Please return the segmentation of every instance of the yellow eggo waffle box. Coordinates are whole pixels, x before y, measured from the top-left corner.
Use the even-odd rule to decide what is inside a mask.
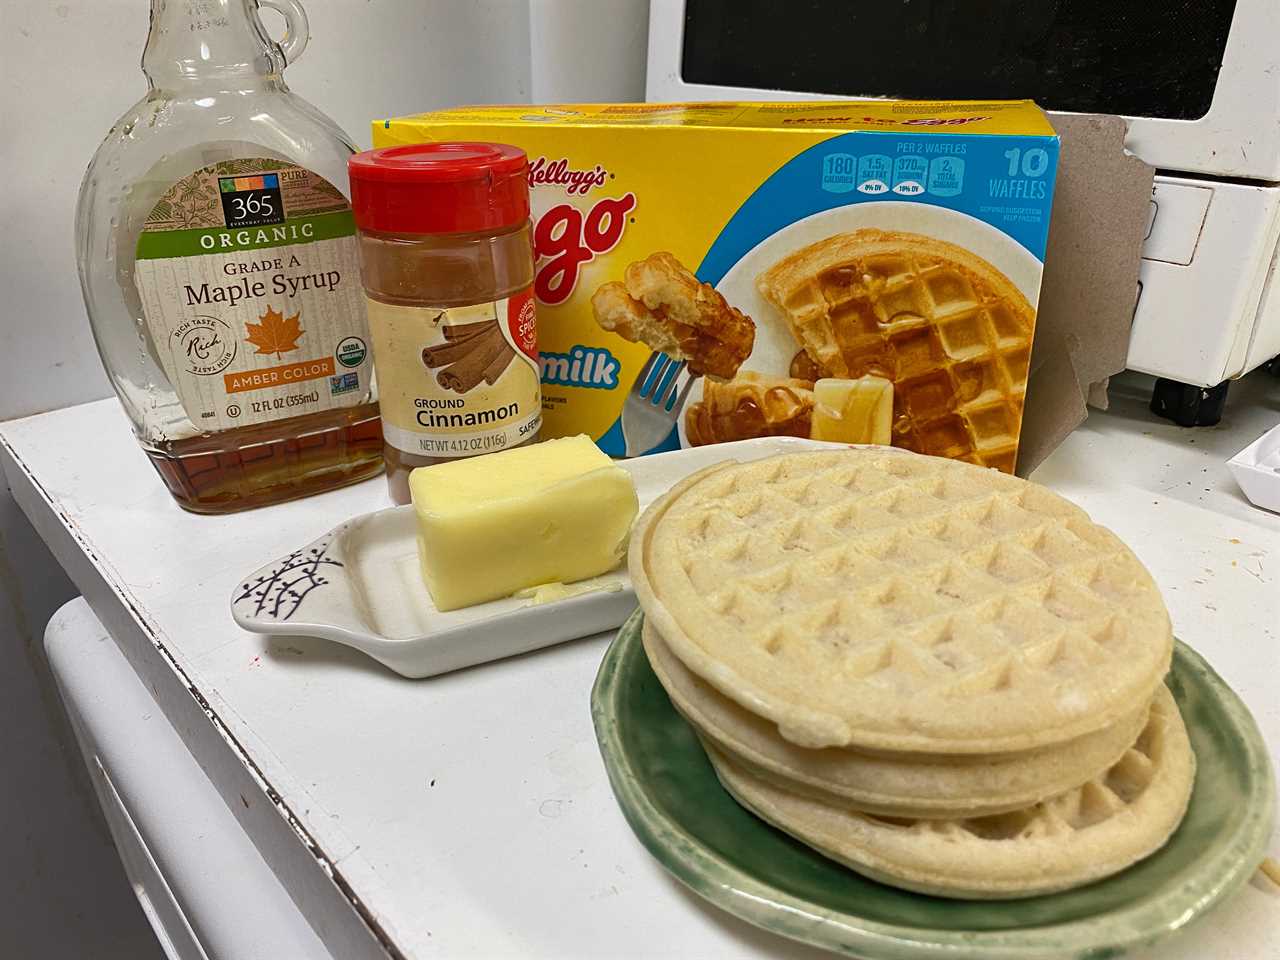
[[[546,438],[587,432],[610,455],[623,456],[752,437],[787,435],[848,442],[884,443],[1012,470],[1015,461],[1058,154],[1058,137],[1032,102],[829,102],[717,103],[469,107],[374,122],[374,147],[437,140],[484,140],[514,143],[529,154],[537,269],[535,282]]]

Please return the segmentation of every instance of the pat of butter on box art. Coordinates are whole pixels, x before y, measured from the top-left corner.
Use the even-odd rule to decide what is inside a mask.
[[[438,610],[447,611],[508,596],[526,588],[554,582],[569,583],[606,573],[618,566],[624,556],[631,525],[639,506],[631,475],[617,466],[585,435],[552,440],[499,453],[418,468],[411,473],[409,483],[418,526],[418,545],[422,576]]]
[[[765,436],[857,435],[842,399],[813,415],[815,383],[878,376],[892,384],[889,439],[893,446],[1014,471],[1058,160],[1059,139],[1042,111],[1031,101],[817,101],[470,106],[373,122],[373,146],[454,140],[502,141],[522,147],[529,157],[544,438],[586,434],[613,457]],[[689,385],[662,418],[631,419],[631,437],[620,414],[655,351],[684,362]]]
[[[891,441],[893,394],[893,382],[881,377],[867,376],[855,380],[819,379],[814,386],[815,402],[812,417],[811,438],[817,440],[851,443],[889,445]]]

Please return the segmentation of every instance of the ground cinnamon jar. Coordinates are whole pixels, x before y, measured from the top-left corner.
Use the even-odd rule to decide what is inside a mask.
[[[533,292],[533,265],[526,154],[517,147],[496,143],[438,142],[378,149],[357,154],[348,163],[383,425],[385,461],[392,500],[408,503],[408,474],[414,467],[506,449],[535,440],[541,424],[541,397]]]

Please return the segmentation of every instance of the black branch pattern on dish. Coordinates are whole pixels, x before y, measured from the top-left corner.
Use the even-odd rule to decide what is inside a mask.
[[[328,556],[329,540],[317,545],[292,552],[273,570],[243,585],[242,591],[235,599],[234,603],[249,602],[254,604],[253,615],[289,621],[309,592],[332,582],[321,573],[322,566],[344,567],[343,563]]]

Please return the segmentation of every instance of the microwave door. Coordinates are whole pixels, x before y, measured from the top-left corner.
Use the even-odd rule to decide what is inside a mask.
[[[1036,4],[1017,0],[922,0],[886,3],[850,3],[845,0],[806,0],[783,4],[770,0],[686,0],[681,73],[687,83],[824,94],[886,96],[909,99],[1033,99],[1046,109],[1188,120],[1203,116],[1211,106],[1236,0],[1169,0],[1154,17],[1150,0],[1048,0]]]

